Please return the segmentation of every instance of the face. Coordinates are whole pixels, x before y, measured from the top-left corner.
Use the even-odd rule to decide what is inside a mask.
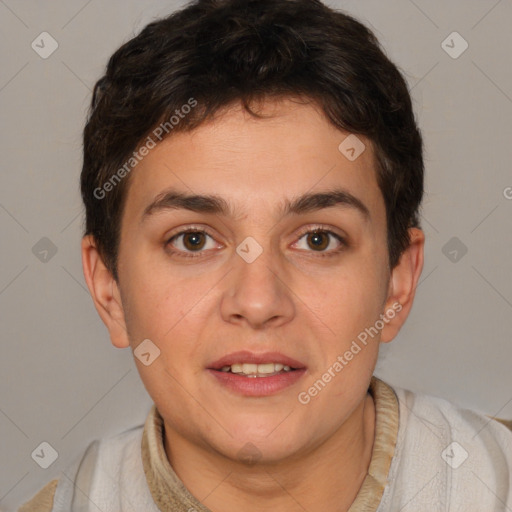
[[[349,134],[335,129],[314,106],[287,101],[267,101],[261,108],[269,118],[257,120],[236,106],[189,133],[176,133],[151,150],[132,172],[121,228],[118,283],[127,338],[112,336],[115,345],[136,347],[146,339],[161,352],[148,366],[135,359],[142,381],[165,421],[165,428],[196,444],[236,460],[247,441],[254,444],[265,461],[277,461],[313,449],[346,423],[365,397],[378,354],[379,338],[397,319],[363,342],[361,334],[376,323],[393,305],[388,264],[385,205],[376,180],[374,158],[370,142],[359,136],[367,148],[353,161],[337,148]],[[221,371],[220,367],[244,363],[292,363],[290,371],[273,366],[242,368],[248,372],[279,371],[278,375],[249,377]],[[179,196],[215,196],[191,201]],[[231,354],[242,351],[247,353],[237,358]]]

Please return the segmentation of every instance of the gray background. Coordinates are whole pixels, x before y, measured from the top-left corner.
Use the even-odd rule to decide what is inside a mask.
[[[143,422],[152,403],[140,381],[130,351],[113,348],[85,287],[80,261],[81,207],[78,184],[81,161],[81,134],[93,84],[99,78],[111,53],[153,18],[169,13],[184,2],[120,0],[106,2],[57,0],[47,2],[0,0],[0,53],[1,162],[0,181],[0,313],[1,317],[0,396],[0,508],[12,511],[54,477],[95,438],[107,436]],[[512,103],[512,0],[414,0],[358,0],[334,2],[328,4],[343,9],[372,26],[387,52],[407,75],[426,146],[426,193],[422,220],[427,237],[425,265],[412,314],[396,340],[383,347],[376,374],[393,385],[435,395],[488,414],[512,419],[511,339],[512,321],[512,176],[511,167]],[[41,469],[30,456],[43,440],[51,444],[60,455],[48,469]],[[48,59],[41,58],[30,45],[45,30],[60,44]],[[470,44],[467,50],[455,60],[440,45],[455,30]],[[453,52],[461,48],[459,40],[447,40]]]

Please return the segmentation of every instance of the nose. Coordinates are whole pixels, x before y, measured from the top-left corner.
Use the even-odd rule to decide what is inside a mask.
[[[291,284],[291,278],[283,266],[279,264],[277,253],[272,255],[271,251],[264,250],[253,262],[246,261],[236,253],[233,256],[233,267],[227,276],[221,306],[221,314],[225,322],[241,324],[245,323],[253,329],[263,329],[269,326],[277,327],[290,321],[295,313],[295,306]]]

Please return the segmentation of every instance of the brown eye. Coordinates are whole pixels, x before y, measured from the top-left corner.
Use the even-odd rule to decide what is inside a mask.
[[[321,256],[335,255],[347,247],[347,244],[341,236],[327,229],[322,229],[316,228],[303,232],[296,245],[299,249],[309,252],[317,252]]]
[[[324,250],[329,244],[329,237],[326,232],[313,232],[308,234],[307,239],[308,246],[316,250]]]
[[[181,232],[171,237],[166,243],[166,245],[173,254],[185,256],[199,256],[204,252],[203,250],[215,248],[214,239],[209,234],[202,230],[194,230],[190,229]]]
[[[204,233],[198,232],[188,232],[183,235],[183,243],[186,249],[194,251],[195,250],[202,249],[205,244],[205,240]]]

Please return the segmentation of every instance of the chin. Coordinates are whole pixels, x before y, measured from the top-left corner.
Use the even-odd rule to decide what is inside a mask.
[[[263,428],[254,429],[249,425],[238,425],[236,429],[231,428],[229,432],[234,436],[225,443],[221,442],[218,446],[220,452],[232,459],[242,461],[275,463],[293,455],[303,440],[295,437],[282,429],[276,428],[282,420],[282,418]],[[286,438],[286,445],[282,440]]]
[[[277,464],[281,462],[294,454],[293,450],[283,447],[281,443],[277,440],[273,442],[263,439],[252,439],[249,437],[239,443],[235,443],[221,451],[223,455],[232,460],[249,466],[253,466],[257,464]]]

